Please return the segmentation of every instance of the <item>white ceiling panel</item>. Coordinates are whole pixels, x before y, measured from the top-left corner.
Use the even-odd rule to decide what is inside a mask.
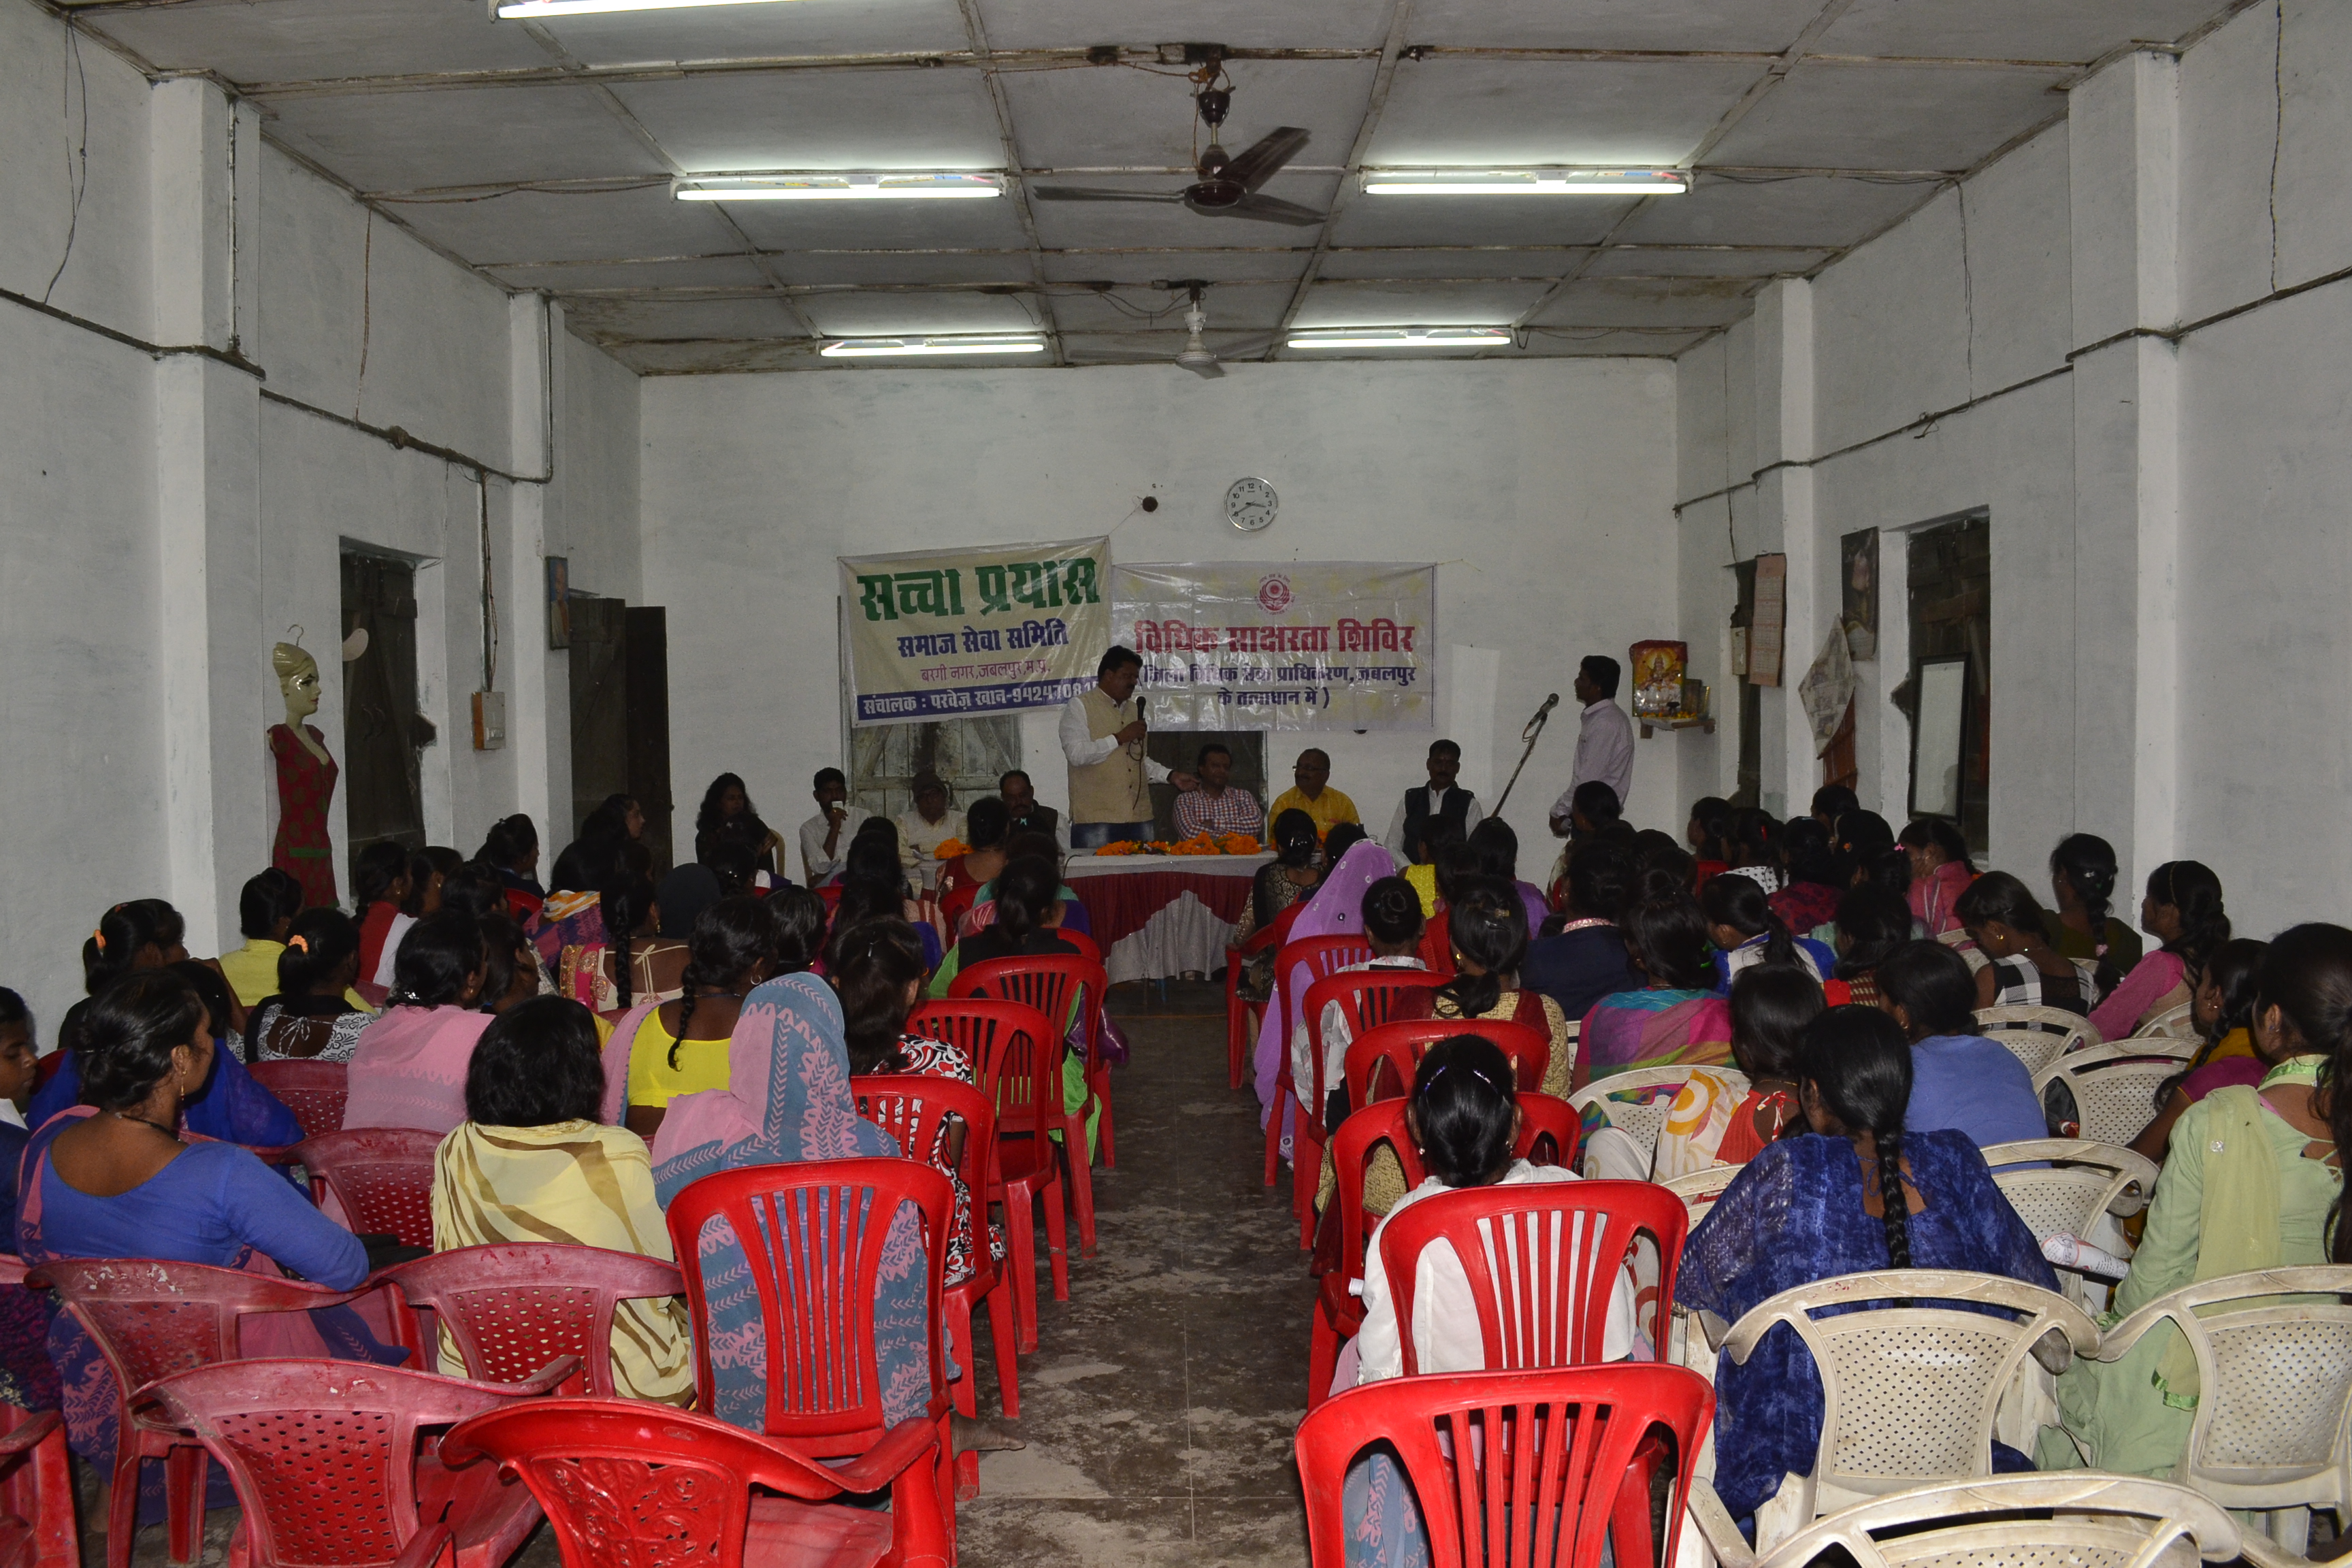
[[[270,0],[267,4],[185,1],[182,4],[141,9],[110,10],[86,16],[84,24],[115,38],[157,67],[176,69],[210,69],[242,84],[473,70],[546,68],[554,62],[520,26],[491,25],[485,5],[451,5],[448,0]]]
[[[1190,248],[1227,245],[1312,245],[1320,228],[1236,217],[1202,216],[1176,204],[1032,202],[1040,242],[1050,248],[1158,247]],[[1328,211],[1338,186],[1337,175],[1284,173],[1264,186],[1265,194],[1319,211]],[[1057,176],[1036,182],[1169,194],[1181,189],[1185,182],[1181,174]],[[940,206],[984,205],[974,202],[928,204]]]
[[[2219,0],[1966,0],[1965,4],[1924,6],[1916,0],[1856,0],[1856,4],[1825,31],[1813,48],[1822,54],[2090,61],[2133,41],[2170,42],[2194,29],[2219,12]]]
[[[2072,78],[2064,70],[1808,64],[1799,66],[1748,114],[1708,155],[1708,163],[1735,165],[1853,169],[1964,170],[2025,131],[2064,113],[2065,99],[2058,89]]]
[[[1890,184],[1822,176],[1799,176],[1748,181],[1702,177],[1689,194],[1655,202],[1630,220],[1616,239],[1634,243],[1740,244],[1842,248],[1859,242],[1927,199],[1936,187],[1933,182]]]
[[[761,72],[615,84],[613,91],[681,167],[689,171],[793,169],[1002,168],[1003,145],[983,78],[972,70],[893,68],[874,70]]]
[[[793,284],[899,286],[922,283],[1026,283],[1033,279],[1033,268],[1027,252],[971,255],[940,255],[919,252],[839,254],[818,252],[777,251],[765,254],[766,264],[782,281]]]
[[[1486,246],[1590,246],[1603,240],[1641,198],[1590,196],[1466,196],[1379,195],[1358,193],[1352,197],[1334,230],[1334,244],[1357,247]]]
[[[736,299],[683,300],[597,299],[567,300],[566,318],[568,325],[602,342],[621,339],[696,339],[804,338],[808,335],[779,295]]]
[[[1394,0],[1289,0],[1274,6],[1258,0],[979,0],[991,47],[999,49],[1063,48],[1104,44],[1152,45],[1172,41],[1216,42],[1235,48],[1300,47],[1378,49],[1385,37]]]
[[[1151,326],[1181,331],[1185,299],[1139,290],[1120,290],[1117,305],[1104,296],[1057,294],[1053,299],[1054,319],[1066,331],[1124,331]],[[1295,290],[1291,284],[1233,284],[1212,287],[1204,292],[1204,307],[1210,321],[1219,329],[1263,331],[1277,327]],[[1129,310],[1159,312],[1156,321],[1144,324],[1118,308],[1121,303]]]
[[[1675,248],[1652,246],[1617,246],[1602,250],[1584,274],[1589,277],[1630,276],[1653,277],[1739,277],[1757,278],[1809,273],[1833,254],[1826,249],[1734,249],[1727,247]]]
[[[1019,331],[1042,330],[1034,302],[1014,296],[968,292],[919,293],[845,292],[799,296],[797,303],[819,331],[829,335],[884,335]]]
[[[1326,254],[1318,275],[1326,279],[1462,279],[1507,278],[1512,279],[1558,278],[1576,269],[1591,253],[1587,248],[1547,247],[1477,249],[1460,247],[1397,248],[1335,250]]]
[[[404,191],[508,182],[667,173],[656,157],[625,130],[593,89],[571,85],[389,92],[283,100],[272,104],[271,135],[362,191]]]
[[[1533,319],[1533,324],[1549,326],[1672,327],[1708,327],[1727,324],[1748,314],[1749,296],[1761,285],[1761,279],[1584,279],[1569,285]]]
[[[1024,168],[1189,168],[1193,164],[1194,130],[1199,127],[1191,83],[1181,77],[1115,67],[1008,72],[1002,79],[1012,110]],[[1335,167],[1345,158],[1361,121],[1376,66],[1370,59],[1244,61],[1230,64],[1233,103],[1221,141],[1234,154],[1278,126],[1304,126],[1313,138],[1294,162],[1301,167]]]
[[[993,200],[817,202],[752,202],[715,204],[763,250],[1026,248],[1013,201],[1002,197]]]
[[[558,193],[519,191],[472,201],[386,202],[385,210],[435,243],[479,263],[515,263],[706,256],[744,249],[741,239],[707,205],[674,202],[665,184],[631,190]]]
[[[550,19],[542,24],[567,53],[591,66],[799,57],[963,51],[969,43],[956,0],[796,0],[793,4],[728,5],[643,13],[597,14]]]
[[[1438,57],[1399,65],[1387,107],[1365,159],[1373,165],[1676,163],[1685,159],[1760,74],[1758,65],[1738,62],[1607,62],[1475,59]]]
[[[1213,282],[1232,279],[1295,279],[1302,274],[1311,249],[1312,230],[1300,230],[1297,248],[1167,249],[1124,254],[1087,251],[1046,253],[1044,274],[1050,281],[1112,281],[1125,286],[1146,285],[1160,279],[1199,279]]]
[[[1821,9],[1821,0],[1422,0],[1412,13],[1412,42],[1444,46],[1540,48],[1698,50],[1776,53],[1785,50]]]
[[[1383,283],[1341,281],[1317,283],[1292,324],[1297,328],[1388,325],[1494,325],[1510,322],[1544,295],[1549,284],[1522,282],[1434,283]]]
[[[594,291],[722,289],[747,289],[763,287],[769,280],[753,259],[744,256],[615,264],[594,263],[551,266],[498,267],[492,270],[493,279],[509,289],[546,290],[560,295]]]

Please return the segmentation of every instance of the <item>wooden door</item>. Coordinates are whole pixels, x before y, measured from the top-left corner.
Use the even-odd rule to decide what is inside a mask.
[[[625,704],[627,711],[626,790],[637,801],[646,819],[644,837],[657,873],[674,865],[674,803],[671,792],[666,608],[656,606],[632,606],[625,611]]]
[[[417,713],[415,567],[402,561],[353,552],[341,558],[344,632],[365,629],[368,645],[360,658],[343,665],[345,718],[341,777],[349,852],[354,857],[377,842],[394,841],[414,851],[425,847],[419,752],[434,737],[433,726]],[[338,657],[332,647],[322,651],[321,663]]]
[[[572,791],[570,821],[558,828],[561,838],[568,843],[580,823],[610,795],[628,792],[629,713],[626,699],[626,608],[621,600],[572,595],[570,598],[570,682]]]

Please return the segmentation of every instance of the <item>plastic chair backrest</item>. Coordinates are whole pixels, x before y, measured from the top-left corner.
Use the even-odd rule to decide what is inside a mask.
[[[2082,1138],[2110,1144],[2127,1145],[2153,1121],[2158,1110],[2154,1094],[2164,1080],[2184,1071],[2199,1043],[2163,1037],[2134,1039],[2066,1053],[2047,1063],[2034,1077],[2033,1087],[2037,1100],[2053,1082],[2064,1081],[2074,1099]]]
[[[2231,1562],[2242,1551],[2242,1534],[2221,1506],[2184,1486],[2098,1472],[2073,1471],[2050,1474],[2014,1474],[1928,1486],[1854,1506],[1804,1530],[1753,1562],[1753,1568],[1793,1568],[1838,1558],[1839,1547],[1856,1568],[2021,1568],[2059,1563],[2084,1568],[2138,1568],[2179,1562],[2178,1545],[2217,1563]]]
[[[1977,1010],[1974,1016],[1979,1034],[2003,1045],[2020,1058],[2031,1073],[2038,1073],[2059,1056],[2076,1049],[2102,1044],[2099,1034],[2084,1016],[2040,1005],[2005,1005]]]
[[[1512,1063],[1515,1088],[1527,1092],[1539,1091],[1549,1065],[1549,1040],[1541,1031],[1509,1019],[1400,1019],[1376,1025],[1351,1041],[1345,1060],[1351,1106],[1409,1093],[1420,1060],[1434,1043],[1463,1034],[1477,1035],[1496,1044]]]
[[[257,1567],[391,1563],[420,1531],[416,1479],[419,1429],[462,1421],[515,1398],[520,1391],[400,1369],[335,1361],[269,1359],[203,1367],[173,1375],[146,1391],[166,1421],[193,1432],[228,1473],[243,1509],[246,1542]]]
[[[56,1259],[24,1271],[23,1279],[37,1288],[53,1288],[104,1354],[125,1397],[158,1378],[192,1368],[240,1359],[237,1322],[244,1314],[339,1305],[362,1292],[337,1290],[265,1274],[183,1262],[144,1259]]]
[[[2136,1033],[2136,1037],[2169,1037],[2195,1042],[2198,1038],[2193,1016],[2193,1003],[2182,1003],[2144,1021]]]
[[[361,1234],[392,1234],[404,1246],[430,1247],[433,1244],[431,1197],[435,1154],[445,1135],[428,1131],[390,1128],[348,1130],[305,1140],[291,1150],[291,1156],[309,1170],[316,1188],[321,1182],[341,1203],[352,1231]]]
[[[1099,945],[1088,932],[1055,927],[1053,934],[1076,949],[1079,956],[1099,964],[1103,962]]]
[[[1612,1099],[1616,1094],[1669,1088],[1676,1089],[1689,1080],[1692,1068],[1682,1065],[1624,1070],[1591,1082],[1569,1097],[1580,1112],[1597,1105],[1611,1126],[1626,1133],[1639,1145],[1645,1159],[1654,1160],[1656,1145],[1674,1096],[1668,1093],[1643,1103]]]
[[[1658,1301],[1670,1303],[1688,1221],[1680,1200],[1650,1182],[1577,1181],[1469,1187],[1431,1194],[1394,1213],[1381,1233],[1381,1262],[1392,1288],[1405,1376],[1418,1373],[1412,1323],[1418,1262],[1425,1247],[1444,1239],[1462,1266],[1478,1317],[1487,1370],[1518,1370],[1601,1363],[1608,1315],[1620,1277],[1644,1233],[1654,1242],[1659,1260]],[[1665,1342],[1664,1317],[1654,1307],[1652,1322],[1643,1327],[1654,1345]]]
[[[1684,1203],[1691,1227],[1695,1228],[1744,1168],[1740,1165],[1719,1165],[1666,1179],[1658,1184]]]
[[[1515,1158],[1533,1161],[1540,1146],[1548,1138],[1553,1153],[1541,1163],[1575,1170],[1581,1131],[1580,1117],[1564,1100],[1535,1090],[1519,1090],[1516,1097],[1521,1117],[1521,1129],[1514,1148]]]
[[[298,1059],[270,1059],[251,1063],[247,1069],[252,1078],[278,1097],[292,1111],[307,1139],[341,1131],[348,1095],[347,1063]]]
[[[2053,1329],[2062,1332],[2076,1354],[2089,1354],[2101,1342],[2096,1326],[2082,1308],[2061,1295],[2001,1276],[1958,1271],[1890,1270],[1830,1278],[1795,1288],[1759,1303],[1732,1326],[1720,1349],[1735,1364],[1744,1364],[1759,1341],[1777,1324],[1789,1323],[1814,1358],[1825,1391],[1822,1436],[1811,1484],[1830,1507],[1952,1478],[1989,1475],[1996,1409],[2034,1344]],[[2015,1319],[1969,1310],[1960,1303],[1978,1303],[2013,1311]],[[1817,1320],[1811,1311],[1831,1306],[1846,1310]]]
[[[463,1247],[396,1265],[377,1273],[373,1282],[395,1284],[410,1306],[434,1310],[454,1342],[470,1379],[492,1383],[522,1383],[559,1355],[578,1355],[583,1363],[584,1393],[614,1398],[611,1349],[614,1312],[620,1300],[682,1295],[684,1281],[675,1265],[656,1258],[574,1244],[501,1243]]]
[[[2042,1138],[1988,1146],[1981,1150],[1998,1187],[2040,1242],[2058,1234],[2089,1240],[2094,1226],[2104,1213],[2124,1217],[2141,1211],[2151,1198],[2158,1167],[2128,1148],[2086,1140]],[[2044,1168],[2013,1168],[2031,1162],[2053,1162]]]
[[[1318,1107],[1339,1085],[1319,1081],[1325,1059],[1324,1018],[1328,1005],[1339,1005],[1351,1041],[1370,1030],[1396,1017],[1399,1005],[1410,994],[1442,985],[1443,978],[1423,970],[1381,969],[1338,973],[1318,978],[1307,988],[1302,1005],[1302,1017],[1318,1079],[1309,1100],[1307,1084],[1298,1086],[1302,1099]]]
[[[1090,1062],[1098,1051],[1107,975],[1099,962],[1076,956],[1057,954],[989,960],[960,971],[950,985],[950,998],[992,997],[1025,1004],[1039,1012],[1054,1026],[1058,1042],[1070,1026],[1074,1001],[1078,1006],[1076,1021]]]
[[[1034,1069],[1029,1057],[1038,1039],[1059,1045],[1060,1032],[1052,1029],[1045,1016],[1022,1003],[975,997],[924,1002],[908,1016],[904,1033],[961,1047],[972,1064],[976,1081],[983,1093],[1003,1104],[1001,1091],[1009,1092],[1018,1084],[1017,1101],[1025,1106],[1029,1089],[1020,1083],[1021,1076]],[[1007,1064],[1012,1063],[1013,1085],[1006,1084]]]
[[[1276,950],[1274,964],[1273,1006],[1279,1019],[1280,1037],[1285,1045],[1282,1060],[1288,1063],[1287,1043],[1293,1031],[1303,1020],[1305,994],[1316,981],[1368,962],[1373,957],[1369,941],[1359,935],[1325,935],[1286,942]]]
[[[861,1116],[888,1132],[908,1157],[923,1160],[944,1173],[951,1168],[947,1158],[950,1118],[961,1118],[966,1128],[961,1160],[953,1166],[978,1205],[985,1205],[985,1194],[994,1179],[995,1117],[992,1103],[971,1086],[951,1079],[919,1074],[875,1074],[852,1077],[850,1083]]]
[[[1432,1562],[1448,1568],[1484,1563],[1496,1568],[1597,1568],[1629,1473],[1647,1475],[1638,1461],[1661,1433],[1671,1435],[1676,1475],[1666,1506],[1666,1530],[1658,1562],[1674,1563],[1691,1471],[1716,1401],[1706,1381],[1684,1368],[1628,1363],[1601,1366],[1397,1378],[1346,1389],[1318,1406],[1301,1424],[1294,1444],[1304,1489],[1313,1568],[1341,1568],[1350,1558],[1343,1500],[1348,1472],[1370,1445],[1390,1443],[1417,1495]],[[1646,1487],[1637,1500],[1646,1518],[1650,1501]]]
[[[756,1297],[757,1338],[748,1331],[723,1348],[738,1369],[754,1365],[764,1386],[761,1430],[782,1437],[841,1438],[852,1448],[878,1437],[886,1428],[876,1346],[877,1283],[892,1222],[910,1204],[921,1215],[927,1260],[931,1401],[944,1411],[948,1387],[942,1335],[943,1277],[953,1192],[947,1177],[916,1159],[868,1157],[752,1167],[718,1173],[692,1183],[673,1197],[666,1215],[694,1318],[698,1409],[719,1413],[719,1387],[713,1376],[711,1295]]]
[[[1397,1098],[1352,1112],[1331,1137],[1331,1146],[1341,1227],[1341,1268],[1346,1280],[1361,1279],[1370,1228],[1363,1201],[1364,1179],[1375,1149],[1384,1143],[1391,1149],[1402,1170],[1405,1190],[1411,1191],[1426,1179],[1426,1171],[1404,1125],[1405,1100]]]

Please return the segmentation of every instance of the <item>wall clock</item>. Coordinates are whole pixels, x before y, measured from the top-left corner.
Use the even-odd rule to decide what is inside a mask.
[[[1234,527],[1245,531],[1258,531],[1270,525],[1276,516],[1279,501],[1275,489],[1262,478],[1247,477],[1236,480],[1229,487],[1224,499],[1225,515]]]

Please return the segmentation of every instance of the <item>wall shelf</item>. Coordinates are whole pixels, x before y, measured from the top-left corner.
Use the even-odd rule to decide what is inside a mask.
[[[1638,721],[1640,738],[1650,739],[1657,730],[1670,731],[1700,730],[1711,734],[1717,731],[1717,720],[1712,716],[1671,720],[1648,719]]]

